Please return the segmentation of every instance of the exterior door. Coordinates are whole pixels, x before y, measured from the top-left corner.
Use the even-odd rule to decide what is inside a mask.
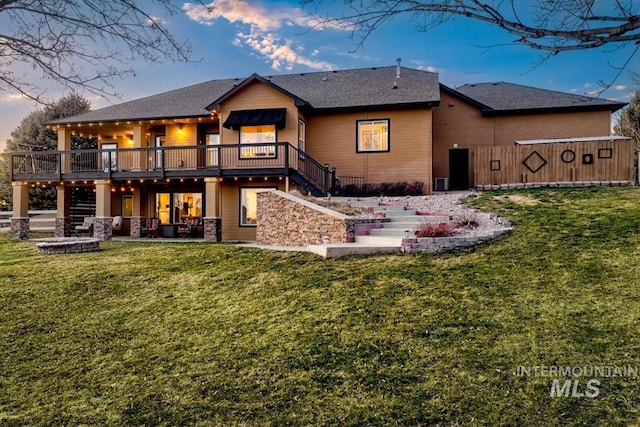
[[[449,190],[467,190],[469,187],[469,149],[451,149],[449,152]]]
[[[166,139],[165,135],[159,135],[155,137],[156,156],[155,154],[155,168],[158,169],[162,168],[163,166],[164,159],[163,152],[160,148],[164,146],[165,144]]]

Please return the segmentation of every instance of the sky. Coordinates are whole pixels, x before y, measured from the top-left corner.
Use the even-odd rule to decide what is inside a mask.
[[[437,72],[442,83],[454,87],[469,83],[504,81],[571,93],[592,95],[602,90],[600,82],[613,83],[600,97],[626,102],[630,100],[634,87],[630,79],[630,71],[640,71],[640,54],[634,56],[617,79],[618,70],[628,59],[633,46],[564,52],[545,60],[542,52],[515,43],[513,36],[492,25],[458,17],[423,33],[409,17],[401,17],[387,23],[368,37],[362,46],[349,30],[332,27],[317,31],[312,7],[301,5],[300,0],[213,0],[206,9],[201,3],[182,3],[180,14],[158,17],[178,40],[189,40],[193,50],[193,63],[175,63],[149,64],[141,60],[132,64],[136,74],[111,81],[119,97],[106,99],[92,94],[83,94],[95,109],[214,79],[245,77],[255,73],[267,75],[396,65],[396,58],[401,58],[402,66]],[[0,146],[4,143],[26,115],[40,107],[33,102],[17,95],[2,92],[0,96]],[[341,15],[343,2],[324,1],[323,11],[334,16]],[[49,99],[57,99],[68,93],[69,89],[43,86]],[[606,6],[609,0],[603,0],[599,3]]]

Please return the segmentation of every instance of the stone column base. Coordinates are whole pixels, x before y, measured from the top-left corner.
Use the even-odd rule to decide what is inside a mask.
[[[11,236],[13,239],[26,240],[29,238],[29,233],[30,229],[29,222],[29,217],[12,217],[10,227]]]
[[[204,217],[204,240],[208,242],[221,242],[222,238],[222,219],[218,217]]]
[[[72,222],[70,217],[56,217],[55,222],[55,237],[70,237],[71,235]]]
[[[142,217],[136,216],[138,217],[131,217],[130,220],[130,237],[134,239],[138,239],[141,238],[142,222]]]
[[[95,217],[94,221],[93,230],[93,238],[104,241],[112,239],[112,225],[113,217]]]

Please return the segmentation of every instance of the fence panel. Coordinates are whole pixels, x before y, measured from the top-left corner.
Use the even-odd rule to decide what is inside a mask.
[[[502,146],[477,148],[474,153],[474,177],[475,185],[493,185],[527,183],[633,181],[634,148],[632,140],[609,140],[607,141],[596,141]]]

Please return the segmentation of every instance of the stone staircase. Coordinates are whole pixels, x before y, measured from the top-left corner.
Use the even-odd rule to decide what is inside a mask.
[[[335,197],[331,200],[338,202],[347,204],[352,207],[372,208],[377,212],[383,212],[390,221],[383,224],[383,228],[373,229],[369,230],[369,235],[363,236],[356,236],[356,243],[373,245],[390,246],[401,246],[403,238],[414,237],[414,233],[423,223],[435,223],[450,222],[449,215],[439,214],[419,215],[416,210],[409,209],[403,205],[381,205],[377,199],[363,199],[343,197]]]

